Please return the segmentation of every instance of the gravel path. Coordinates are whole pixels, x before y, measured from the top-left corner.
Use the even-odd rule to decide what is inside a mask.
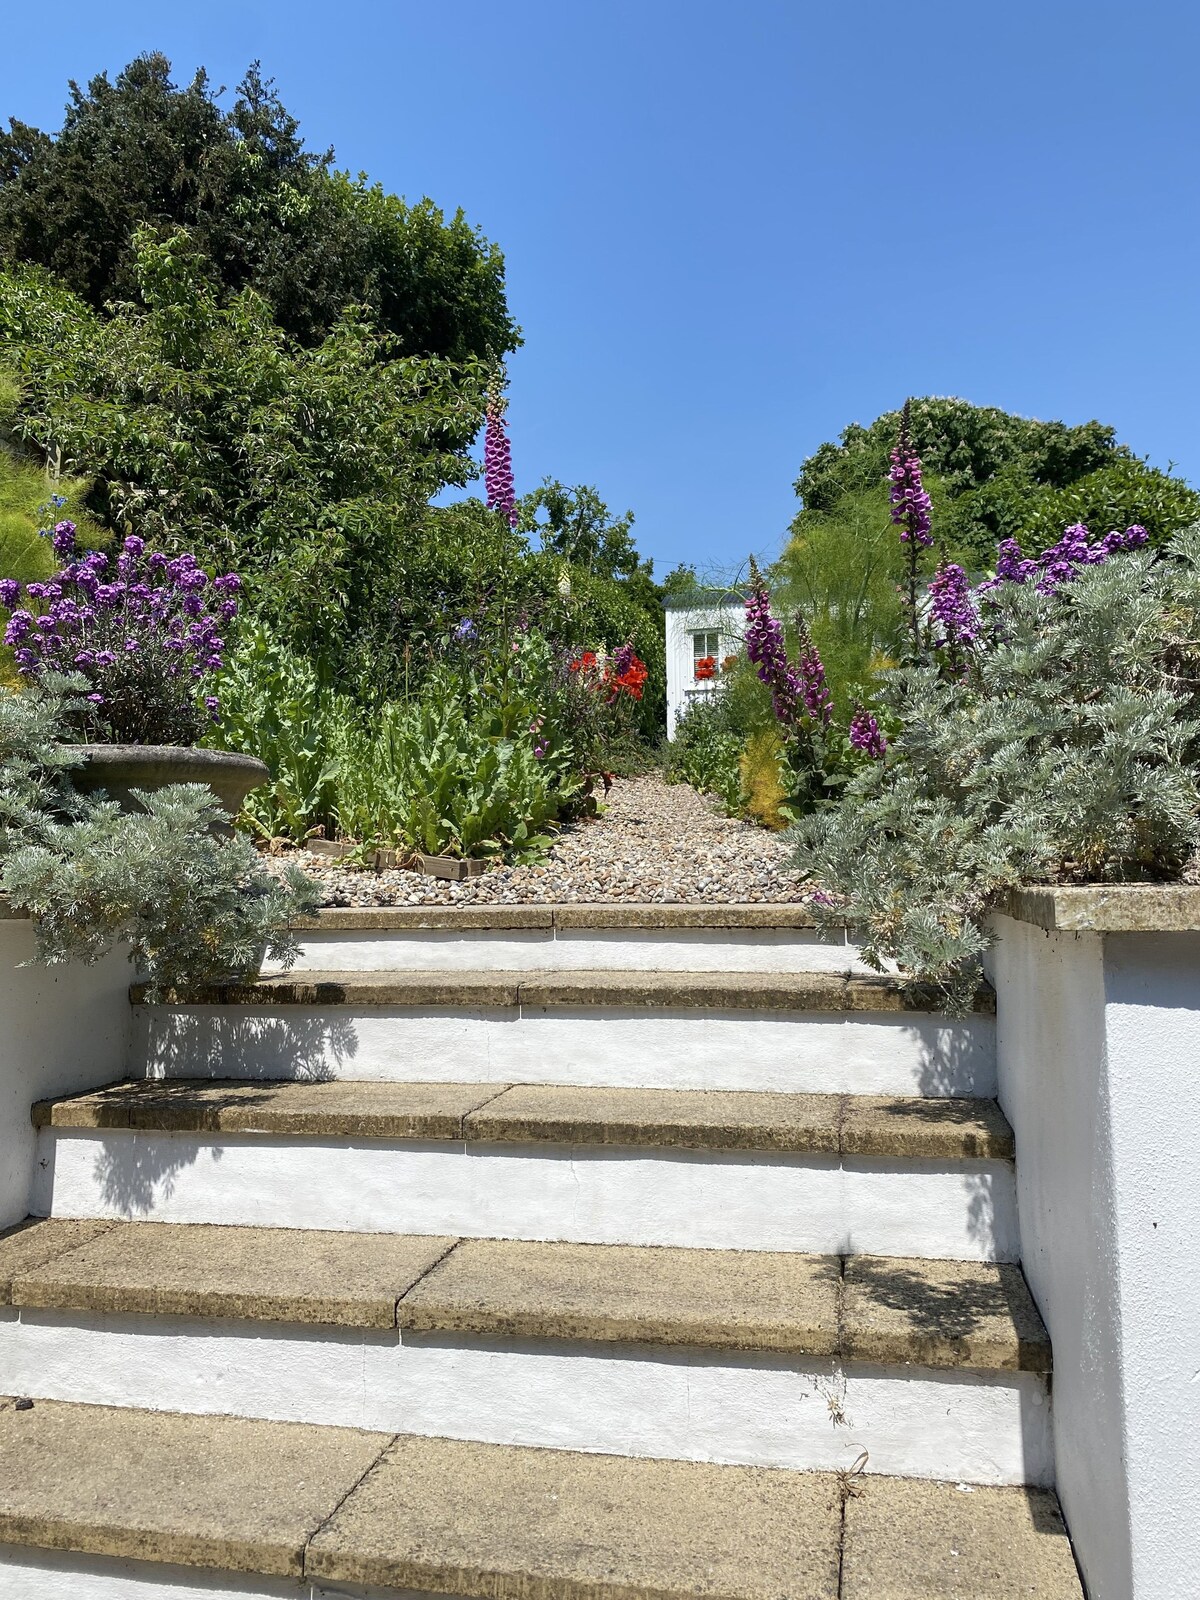
[[[779,835],[721,813],[716,803],[685,785],[667,785],[657,775],[615,781],[602,816],[564,827],[546,858],[536,865],[499,866],[470,881],[450,882],[402,869],[381,871],[350,869],[303,850],[287,855],[324,887],[324,904],[334,906],[631,902],[648,903],[792,902],[799,897],[804,881],[785,867],[789,847]]]

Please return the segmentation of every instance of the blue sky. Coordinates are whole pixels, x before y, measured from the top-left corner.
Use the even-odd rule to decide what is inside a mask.
[[[537,0],[315,4],[216,0],[173,8],[140,0],[59,0],[52,12],[12,7],[0,62],[0,113],[56,129],[67,84],[157,47],[172,57],[180,80],[200,64],[229,86],[259,57],[314,148],[334,143],[339,161],[403,194],[458,206],[507,252],[510,300],[527,342],[511,363],[511,421],[518,492],[550,476],[595,484],[614,508],[635,510],[639,543],[661,574],[680,559],[710,570],[776,551],[795,506],[792,484],[803,457],[854,419],[865,423],[910,393],[956,394],[1037,417],[1109,421],[1135,450],[1200,482],[1200,303],[1197,298],[1200,9],[1182,0],[1010,0],[1004,5],[757,0]]]

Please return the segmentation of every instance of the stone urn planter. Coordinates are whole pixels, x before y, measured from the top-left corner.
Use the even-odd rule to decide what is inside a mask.
[[[268,767],[256,758],[240,753],[179,746],[86,744],[72,747],[84,756],[82,766],[71,769],[71,782],[84,793],[103,790],[127,812],[139,809],[131,791],[138,789],[153,791],[175,783],[206,783],[231,819],[238,813],[248,792],[270,778]]]

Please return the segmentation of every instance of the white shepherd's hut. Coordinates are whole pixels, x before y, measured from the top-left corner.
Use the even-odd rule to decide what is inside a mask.
[[[744,648],[744,599],[734,591],[721,588],[698,588],[668,596],[664,602],[668,739],[673,739],[679,718],[693,700],[715,693],[722,669],[730,657],[738,655]]]

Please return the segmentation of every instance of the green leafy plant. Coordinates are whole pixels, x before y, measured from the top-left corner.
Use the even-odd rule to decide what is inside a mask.
[[[736,709],[730,698],[719,693],[692,701],[678,721],[673,739],[667,747],[664,770],[667,781],[688,783],[700,792],[716,795],[729,815],[740,814],[742,795],[740,765],[748,735],[738,724]]]
[[[299,842],[318,827],[332,835],[337,808],[336,777],[330,730],[356,714],[350,701],[323,683],[313,661],[289,649],[260,621],[243,628],[242,637],[219,677],[221,717],[206,741],[215,747],[254,755],[265,762],[272,774],[270,782],[251,792],[243,806],[242,821],[262,838],[286,837]]]

